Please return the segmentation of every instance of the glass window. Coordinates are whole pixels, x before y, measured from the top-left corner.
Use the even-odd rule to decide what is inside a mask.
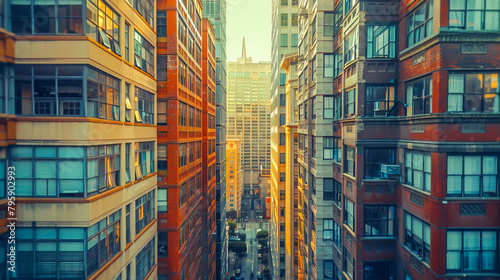
[[[168,232],[158,232],[158,256],[161,257],[168,257]]]
[[[120,31],[119,29],[120,25],[120,16],[105,2],[101,0],[96,1],[87,1],[87,35],[118,55],[121,56],[120,43],[119,37]],[[67,11],[68,14],[74,13],[75,9],[74,7],[68,8]],[[81,18],[75,18],[75,22]]]
[[[342,28],[343,18],[343,1],[340,1],[340,2],[337,8],[335,9],[334,14],[334,34],[337,34],[340,30]]]
[[[134,59],[135,65],[139,68],[154,77],[154,62],[155,56],[154,58],[155,53],[154,46],[150,43],[135,29],[134,38],[134,55],[135,53]]]
[[[333,219],[323,219],[323,240],[333,240],[333,231],[334,223]]]
[[[288,47],[288,34],[281,34],[280,37],[280,46],[283,47]]]
[[[139,123],[154,124],[154,106],[155,98],[153,93],[147,91],[137,87],[135,87],[135,121]]]
[[[280,86],[285,86],[286,84],[286,73],[281,73],[279,74],[280,80]]]
[[[429,192],[431,191],[431,155],[428,153],[422,153],[414,151],[406,151],[405,154],[406,183],[419,189]]]
[[[498,73],[452,73],[449,74],[448,83],[448,112],[472,112],[495,113],[500,113],[500,100],[498,84],[500,82]]]
[[[395,104],[395,94],[393,86],[366,86],[366,99],[365,116],[386,116],[387,112],[392,109]]]
[[[395,58],[396,48],[396,26],[367,26],[367,58]]]
[[[407,109],[407,115],[414,115],[427,114],[432,113],[432,77],[428,77],[414,82],[408,83],[406,86],[406,96],[408,108]]]
[[[147,175],[155,172],[154,161],[155,163],[154,156],[154,150],[155,142],[143,142],[135,144],[135,173],[136,181]]]
[[[130,27],[130,23],[129,25],[126,21],[125,26],[125,39],[124,37],[125,45],[125,60],[130,62]]]
[[[394,206],[367,205],[366,205],[364,207],[364,232],[365,236],[394,236],[394,229],[395,211]]]
[[[155,253],[156,249],[155,244],[155,238],[154,236],[138,254],[137,253],[136,260],[136,279],[145,279],[148,274],[155,264]]]
[[[364,262],[364,279],[367,280],[391,279],[396,279],[395,276],[396,275],[395,264],[394,262],[389,262],[383,261],[385,262]]]
[[[121,212],[118,211],[97,223],[87,229],[87,274],[90,276],[102,267],[114,257],[117,253],[121,251],[120,244],[120,216]],[[67,276],[73,276],[72,274]]]
[[[281,19],[280,26],[288,26],[288,15],[287,13],[283,13],[280,15]]]
[[[346,91],[345,94],[345,104],[344,111],[345,117],[349,118],[354,116],[356,112],[356,88]]]
[[[120,120],[120,80],[117,79],[105,73],[92,68],[88,68],[87,87],[87,104],[88,116],[104,119],[113,120]],[[35,102],[35,111],[37,106]],[[62,91],[60,87],[58,91]]]
[[[428,264],[430,264],[430,252],[431,248],[430,229],[430,225],[417,218],[410,214],[405,212],[405,246],[407,247],[422,260]]]
[[[355,214],[354,203],[344,197],[344,212],[345,210],[344,219],[344,223],[354,231],[355,229]]]
[[[105,146],[93,146],[87,148],[87,191],[88,195],[99,193],[106,191],[120,185],[120,145],[107,145]]]
[[[155,190],[153,190],[148,193],[135,200],[135,218],[136,226],[135,231],[136,235],[146,226],[150,223],[155,219]]]
[[[291,34],[291,47],[298,47],[298,34]]]
[[[157,197],[158,201],[158,207],[157,211],[160,212],[167,212],[168,210],[168,189],[158,189]]]
[[[345,39],[344,47],[345,53],[345,63],[349,62],[356,59],[358,54],[357,46],[358,44],[358,31],[357,29]]]
[[[348,147],[346,146],[344,150],[346,151],[346,155],[345,160],[346,158],[346,163],[344,167],[344,172],[352,176],[355,176],[355,153],[354,148]]]
[[[449,27],[454,29],[477,30],[498,30],[500,27],[499,20],[500,22],[500,2],[493,0],[450,0],[449,17]]]
[[[333,160],[337,162],[341,162],[342,149],[341,146],[342,141],[341,138],[337,137],[324,137],[323,140],[323,159],[328,160]]]
[[[492,155],[478,155],[468,155],[464,156],[460,155],[448,155],[447,160],[447,196],[470,197],[494,197],[498,196],[498,156]]]
[[[429,0],[428,2],[423,5],[413,13],[407,17],[406,21],[407,47],[410,47],[431,35],[433,32],[433,0]]]
[[[447,272],[456,273],[462,272],[465,273],[481,273],[497,271],[498,255],[498,250],[497,246],[498,242],[498,233],[495,231],[474,231],[447,231],[447,243],[446,266]]]
[[[395,149],[375,148],[365,148],[365,167],[364,165],[365,173],[365,179],[371,179],[382,178],[381,167],[382,164],[395,164]]]
[[[351,279],[356,279],[354,278],[355,274],[355,268],[354,270],[355,265],[355,261],[351,253],[344,247],[343,258],[343,270],[350,278]],[[352,1],[350,0],[345,0],[348,1]]]
[[[325,78],[330,78],[334,77],[334,69],[335,65],[334,60],[334,54],[324,54],[324,72],[323,74]]]
[[[334,13],[332,12],[324,12],[324,36],[333,36],[334,32]]]
[[[134,8],[150,26],[152,29],[154,26],[154,1],[150,0],[134,0],[133,2],[133,6]]]

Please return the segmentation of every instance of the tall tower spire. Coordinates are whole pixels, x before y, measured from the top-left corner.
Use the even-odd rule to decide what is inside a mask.
[[[242,50],[242,54],[241,58],[244,59],[246,59],[246,48],[245,41],[245,37],[243,37]]]

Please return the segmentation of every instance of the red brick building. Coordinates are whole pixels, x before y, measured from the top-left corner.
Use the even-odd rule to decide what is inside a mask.
[[[333,165],[333,185],[331,199],[333,203],[333,226],[322,230],[331,230],[333,243],[332,261],[326,260],[322,263],[325,279],[412,279],[416,280],[439,279],[500,279],[499,243],[500,235],[499,163],[500,159],[500,79],[500,2],[483,0],[404,0],[400,1],[335,1],[335,11],[333,15],[334,37],[333,95],[339,102],[334,101],[333,134],[335,146],[325,148],[336,150]]]
[[[202,5],[200,0],[177,1],[167,0],[157,2],[158,20],[158,68],[160,73],[158,81],[158,165],[159,169],[158,186],[160,194],[166,194],[167,199],[164,203],[165,207],[158,210],[159,226],[159,260],[159,279],[201,279],[206,273],[214,278],[214,269],[207,267],[207,263],[215,263],[213,252],[214,243],[211,233],[215,226],[213,195],[214,191],[215,153],[209,152],[215,141],[215,108],[212,103],[214,88],[214,61],[215,51],[213,30],[208,22],[202,23]]]

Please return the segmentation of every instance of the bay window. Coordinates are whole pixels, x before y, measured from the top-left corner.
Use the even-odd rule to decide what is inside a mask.
[[[367,26],[367,58],[395,58],[396,48],[396,26]]]
[[[406,35],[407,47],[410,47],[431,35],[433,32],[433,0],[429,0],[429,1],[416,10],[416,11],[407,17],[406,22],[406,28],[407,26]]]
[[[430,264],[430,252],[431,248],[430,229],[430,225],[410,214],[405,212],[405,246],[410,249],[412,253],[416,254],[419,258],[428,264]]]
[[[446,271],[452,273],[473,273],[498,272],[498,235],[497,231],[489,231],[469,230],[465,231],[449,230],[447,233],[447,243],[446,247],[447,251],[446,256]]]
[[[117,79],[105,73],[89,67],[87,73],[87,104],[88,116],[104,119],[113,120],[120,120],[120,109],[121,105],[120,94],[120,80]],[[68,112],[80,112],[80,104],[73,101],[72,103],[66,104],[61,109]],[[35,114],[37,114],[37,99],[35,93]],[[39,108],[45,107],[43,105],[44,101],[40,99]],[[66,90],[59,88],[59,92]],[[72,110],[69,108],[75,108]]]
[[[358,54],[358,31],[357,29],[345,39],[344,47],[345,53],[345,63],[347,63],[351,61],[356,59]]]
[[[410,185],[419,189],[429,192],[431,191],[431,158],[430,154],[426,153],[422,153],[415,151],[406,151],[405,156],[406,184]]]
[[[494,155],[485,155],[476,154],[472,155],[448,155],[447,160],[447,196],[470,197],[494,197],[498,196],[498,156]]]
[[[382,178],[381,167],[382,164],[395,164],[395,149],[381,148],[365,148],[365,167],[364,165],[365,173],[365,179],[371,179]]]
[[[499,84],[499,73],[455,73],[453,72],[449,74],[448,85],[448,112],[471,112],[494,113],[500,113],[500,100],[498,84]]]

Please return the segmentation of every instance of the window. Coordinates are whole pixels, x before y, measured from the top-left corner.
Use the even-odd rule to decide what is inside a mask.
[[[17,278],[26,279],[65,279],[72,278],[85,279],[85,274],[85,228],[55,228],[45,227],[41,228],[25,227],[16,227],[16,269],[11,275],[11,279]],[[119,251],[119,243],[115,244],[114,239],[115,228],[110,225],[108,228],[110,233],[103,231],[103,242],[110,240],[109,249],[109,254],[115,254],[115,250]],[[102,264],[104,265],[108,260],[108,252],[104,251],[102,255]],[[90,263],[87,258],[87,271],[89,271],[89,265],[97,265],[97,263]],[[8,254],[4,250],[2,253]],[[6,238],[4,243],[7,244]]]
[[[9,96],[10,100],[9,112],[13,114],[26,115],[47,115],[70,116],[84,116],[83,95],[83,75],[84,67],[76,65],[62,66],[55,66],[41,65],[39,66],[16,66],[14,69],[15,73],[14,90]],[[98,92],[97,85],[93,87],[98,72],[105,79],[104,86],[101,90],[102,94],[109,92],[111,98],[100,97],[103,103],[109,102],[114,105],[115,98],[119,98],[119,81],[106,74],[89,69],[89,73],[88,96],[98,98]],[[107,117],[108,110],[101,113]],[[89,112],[89,116],[94,117],[90,112],[92,108],[88,108]],[[115,117],[120,115],[114,115],[110,113],[109,117]]]
[[[293,13],[292,16],[292,26],[299,26],[299,15],[297,13]]]
[[[355,268],[355,261],[351,253],[344,247],[343,260],[343,271],[351,278],[349,279],[354,279],[355,271],[354,266]],[[345,1],[349,1],[351,0],[347,0]]]
[[[335,52],[334,59],[335,57],[334,68],[334,77],[336,77],[342,73],[343,69],[343,55],[341,51],[340,51],[336,53]]]
[[[155,162],[154,157],[154,148],[155,142],[143,142],[141,143],[136,143],[135,146],[136,151],[135,158],[135,172],[136,180],[140,179],[145,176],[154,172],[155,172],[154,163]]]
[[[335,137],[324,137],[323,140],[323,159],[328,160],[333,160],[337,162],[341,162],[342,149],[341,148],[341,138]]]
[[[475,273],[498,272],[498,233],[495,231],[487,231],[471,230],[469,231],[447,231],[447,245],[446,266],[447,272],[454,273]]]
[[[103,192],[113,188],[120,184],[120,145],[107,145],[105,146],[95,146],[87,148],[87,189],[88,195],[90,195]]]
[[[288,45],[288,34],[281,34],[280,37],[280,46],[283,47],[287,47]]]
[[[100,43],[115,53],[121,56],[119,40],[119,32],[120,16],[103,1],[99,0],[97,7],[95,2],[91,1],[87,1],[87,35]],[[69,6],[67,11],[68,15],[74,9]]]
[[[157,211],[160,212],[167,212],[168,210],[168,189],[158,189],[157,192],[157,197],[158,201],[157,206],[158,207]]]
[[[342,242],[342,229],[338,224],[334,222],[334,227],[333,240],[334,245],[340,250]],[[342,279],[340,278],[338,278],[338,280]]]
[[[348,147],[346,146],[344,150],[346,151],[346,163],[344,168],[344,172],[352,176],[355,176],[355,153],[354,148]]]
[[[67,197],[84,197],[86,193],[84,189],[84,169],[85,149],[81,147],[37,147],[15,146],[10,149],[10,164],[16,167],[16,195],[21,196],[27,196],[44,197],[48,196]]]
[[[324,96],[323,101],[323,118],[326,119],[340,119],[341,107],[341,97],[337,95],[338,96]]]
[[[280,100],[279,102],[280,106],[286,106],[286,95],[284,94],[280,94]]]
[[[292,0],[292,6],[297,6],[298,4],[298,0]]]
[[[137,253],[136,260],[136,279],[145,279],[148,274],[155,264],[155,238],[154,236],[138,254]]]
[[[312,73],[311,74],[311,81],[315,81],[317,78],[317,66],[316,57],[315,55],[311,62]]]
[[[288,0],[282,0],[280,1],[281,5],[282,6],[287,6],[288,4]]]
[[[448,85],[448,112],[471,112],[494,113],[500,113],[500,100],[498,83],[500,82],[498,73],[452,73],[449,74]]]
[[[89,68],[88,67],[87,93],[88,97],[87,108],[89,117],[93,117],[114,120],[120,120],[120,81],[102,72]],[[37,100],[37,96],[35,93],[35,114],[48,113],[47,108],[51,108],[52,106],[43,105],[47,104],[45,98]],[[59,92],[63,90],[59,85]],[[67,87],[72,87],[68,83]],[[43,95],[40,91],[41,96]]]
[[[130,213],[131,203],[130,203],[126,205],[126,226],[126,244],[130,243],[131,241],[131,230],[130,226],[131,224],[130,217]]]
[[[125,43],[125,60],[130,62],[130,23],[129,25],[126,21],[125,26],[125,39],[124,37]]]
[[[187,104],[183,102],[179,102],[179,116],[178,118],[179,126],[185,126],[187,125],[186,121],[187,117]]]
[[[395,276],[396,275],[395,268],[395,263],[393,262],[364,262],[364,280],[373,280],[392,279],[396,279]]]
[[[450,0],[449,17],[449,27],[452,29],[481,30],[498,30],[500,27],[499,21],[500,17],[500,4],[498,1],[486,0]]]
[[[334,13],[330,12],[324,12],[324,36],[333,36],[334,34]]]
[[[154,220],[155,216],[155,190],[153,190],[148,193],[135,200],[135,209],[136,209],[135,213],[136,227],[135,229],[136,235],[146,226]]]
[[[279,136],[279,145],[286,145],[286,134],[284,133],[280,133]]]
[[[154,26],[154,0],[134,0],[133,2],[133,6],[134,8],[150,26],[152,29]]]
[[[286,154],[284,153],[280,153],[280,164],[285,164],[286,160]]]
[[[287,13],[283,13],[280,15],[281,19],[280,26],[288,26],[288,15]]]
[[[286,73],[280,73],[279,76],[280,74],[279,78],[280,76],[280,86],[285,86],[286,84]]]
[[[312,22],[311,24],[312,26],[312,41],[314,42],[316,39],[316,30],[317,26],[316,28],[317,23],[316,21],[316,17],[315,17]]]
[[[334,77],[334,68],[335,66],[334,59],[335,58],[334,54],[324,54],[324,73],[323,73],[325,78],[330,78]]]
[[[395,211],[394,206],[367,205],[364,206],[364,236],[394,236],[394,229]]]
[[[298,34],[291,34],[291,47],[298,47]]]
[[[168,232],[160,232],[159,230],[158,235],[158,256],[161,257],[168,257]]]
[[[422,260],[428,264],[430,264],[430,251],[431,247],[430,232],[430,226],[426,223],[415,217],[405,212],[405,246],[407,247]]]
[[[357,53],[358,35],[358,31],[357,29],[345,39],[344,47],[345,53],[345,63],[347,63],[357,58]]]
[[[285,174],[287,173],[284,172],[280,172],[280,182],[285,182],[286,178]]]
[[[166,37],[167,26],[166,21],[166,11],[157,11],[157,37]]]
[[[396,26],[367,26],[367,58],[395,58],[396,48]]]
[[[333,240],[333,231],[334,223],[333,219],[323,219],[323,240]]]
[[[356,112],[356,106],[355,108],[356,102],[356,88],[349,90],[345,93],[345,105],[344,109],[345,117],[349,118],[354,116]]]
[[[135,29],[134,40],[135,44],[134,45],[135,60],[135,65],[139,68],[154,77],[154,46],[150,43]]]
[[[343,1],[340,1],[340,2],[337,8],[335,9],[334,14],[334,34],[337,34],[340,30],[342,28],[343,18]]]
[[[407,39],[407,47],[410,47],[415,44],[419,42],[429,36],[433,33],[433,0],[429,0],[428,2],[423,5],[413,13],[407,17],[406,24],[407,29],[406,33]]]
[[[179,167],[182,167],[186,165],[187,163],[187,144],[185,143],[183,144],[179,144],[179,158],[178,163]]]
[[[9,2],[11,11],[11,27],[13,33],[24,34],[83,34],[82,21],[82,1],[71,1],[73,2],[51,0],[43,2],[33,1],[15,1]],[[89,22],[90,26],[93,26],[95,40],[95,33],[98,10],[94,4],[90,6],[94,9],[89,9],[92,13],[94,21]],[[99,3],[105,9],[98,12],[104,12],[99,15],[106,18],[105,13],[106,5],[103,1]],[[2,21],[1,25],[4,29],[3,23],[4,15],[0,17]],[[2,13],[6,11],[2,8]],[[55,16],[57,10],[57,17]],[[103,26],[105,26],[103,20]]]
[[[395,164],[395,149],[379,148],[365,148],[365,167],[364,165],[365,173],[365,179],[371,179],[382,178],[381,169],[381,164]]]
[[[147,91],[137,87],[135,87],[135,121],[139,123],[154,124],[154,106],[155,98],[153,93]]]
[[[406,96],[408,108],[407,111],[408,115],[412,114],[413,115],[427,114],[432,113],[432,76],[427,78],[423,79],[410,83],[406,84]],[[450,102],[447,103],[450,104]]]
[[[395,103],[395,92],[393,86],[366,86],[366,99],[365,116],[384,116],[394,107]]]
[[[337,199],[336,195],[338,194],[338,185],[336,185],[338,182],[332,178],[324,178],[323,181],[323,200],[326,201],[334,201],[334,203]]]
[[[355,229],[355,214],[354,203],[344,197],[344,223],[354,231]]]
[[[286,125],[286,115],[284,114],[280,114],[280,124],[279,122],[280,126],[282,126]]]
[[[412,186],[425,191],[430,192],[431,190],[431,155],[428,153],[422,153],[415,151],[406,151],[405,154],[406,183]]]
[[[156,76],[158,81],[167,81],[167,56],[165,55],[158,55],[157,58],[157,76]]]
[[[120,252],[120,236],[119,232],[120,228],[120,211],[118,211],[113,214],[88,228],[87,233],[88,237],[87,264],[87,272],[89,276],[96,271],[111,259],[116,253]]]
[[[464,197],[494,197],[498,196],[498,156],[494,155],[484,155],[475,154],[471,155],[448,155],[447,160],[447,196]]]

